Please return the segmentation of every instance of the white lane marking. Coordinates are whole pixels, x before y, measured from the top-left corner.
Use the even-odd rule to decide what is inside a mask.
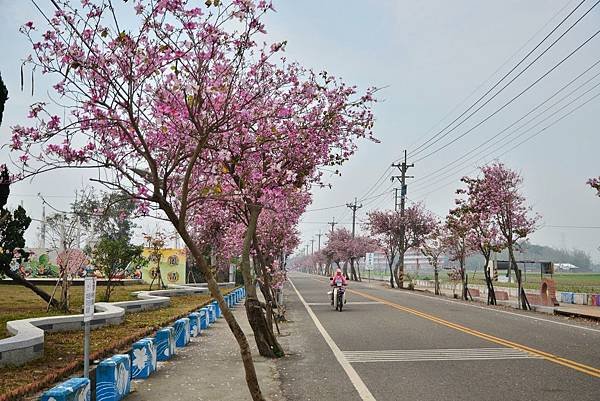
[[[473,349],[433,349],[411,350],[387,350],[365,351],[344,351],[344,355],[350,363],[387,362],[408,362],[431,361],[458,361],[481,360],[531,359],[538,359],[542,357],[519,350],[510,348],[475,348]]]
[[[288,279],[291,285],[319,331],[334,354],[338,362],[344,370],[363,401],[377,401],[358,374],[350,364],[342,352],[322,325],[316,316],[297,289],[290,278]]]
[[[377,301],[365,301],[361,302],[347,302],[346,305],[382,305],[382,303]],[[307,305],[312,306],[331,306],[331,303],[323,302],[308,302]]]
[[[583,326],[575,325],[546,319],[538,317],[525,315],[518,313],[501,310],[472,304],[468,303],[464,303],[443,298],[439,298],[435,296],[431,296],[419,294],[412,291],[399,291],[399,290],[382,287],[383,290],[397,294],[404,294],[414,296],[424,297],[435,301],[439,301],[463,306],[470,307],[493,312],[502,313],[515,316],[558,325],[599,333],[600,333],[600,330]],[[315,276],[320,278],[322,276]]]

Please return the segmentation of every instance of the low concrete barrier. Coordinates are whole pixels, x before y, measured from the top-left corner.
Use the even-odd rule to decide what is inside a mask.
[[[64,382],[43,393],[40,399],[42,401],[91,401],[90,380],[86,378],[72,378]]]
[[[119,401],[125,397],[130,391],[131,363],[129,355],[123,354],[119,354],[101,361],[96,368],[96,401]]]
[[[196,312],[195,312],[188,314],[188,317],[190,321],[190,336],[192,337],[196,337],[200,335],[201,333],[200,314]]]
[[[509,296],[507,292],[505,291],[495,291],[496,299],[500,301],[500,300],[504,301],[508,301],[509,300]]]
[[[204,307],[200,309],[198,313],[200,314],[201,329],[204,330],[208,329],[210,325],[210,314],[209,309],[208,307]]]
[[[173,327],[167,327],[156,332],[155,338],[155,342],[157,351],[157,361],[166,361],[170,359],[176,352],[175,335],[175,331]]]
[[[157,352],[154,338],[146,338],[134,343],[130,354],[131,362],[131,375],[132,379],[143,379],[149,377],[157,368]]]
[[[212,304],[207,305],[207,306],[209,314],[209,323],[212,324],[216,321],[216,310],[214,305]]]
[[[211,302],[214,307],[215,311],[215,318],[218,319],[221,317],[221,310],[219,306],[218,301],[215,300]]]
[[[189,343],[190,339],[190,322],[189,318],[182,318],[175,321],[173,325],[175,332],[175,342],[176,346],[180,348],[185,346]]]

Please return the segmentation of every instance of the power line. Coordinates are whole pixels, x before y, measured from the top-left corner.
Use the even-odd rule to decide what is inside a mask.
[[[600,30],[598,30],[585,41],[549,70],[547,71],[535,81],[518,94],[512,98],[498,109],[485,118],[474,126],[449,142],[423,156],[414,161],[416,162],[421,161],[446,148],[465,136],[497,114],[536,85],[550,74],[583,47],[599,34],[600,34]]]
[[[414,157],[438,142],[456,129],[497,96],[513,82],[532,66],[536,62],[573,28],[577,24],[600,2],[599,0],[560,36],[553,42],[540,54],[496,93],[460,122],[447,132],[443,134],[446,130],[459,120],[497,87],[511,74],[561,26],[586,0],[582,0],[567,16],[563,18],[559,24],[549,33],[530,51],[507,73],[462,113],[456,118],[423,144],[416,148],[410,155]]]
[[[530,140],[544,132],[549,128],[555,125],[581,108],[586,105],[593,100],[600,96],[600,92],[599,92],[587,100],[554,121],[528,137],[514,146],[499,155],[495,156],[496,159],[515,149]],[[434,190],[419,196],[421,197],[425,197],[432,193],[453,183],[454,183],[454,179],[446,184],[439,186]],[[432,184],[419,189],[418,191],[422,191],[423,189],[428,188],[444,180],[444,179],[435,181],[427,184]],[[466,174],[470,174],[479,169],[476,167],[472,169]],[[457,171],[457,172],[465,169],[471,166],[466,166]],[[481,157],[476,163],[484,159]],[[509,142],[501,147],[503,147],[511,143]],[[449,178],[447,175],[446,179]]]
[[[425,179],[443,171],[460,161],[463,160],[459,165],[469,161],[493,147],[520,130],[536,119],[573,94],[595,78],[599,76],[600,72],[597,73],[541,112],[517,128],[506,134],[504,133],[555,97],[596,65],[600,64],[600,59],[585,71],[560,89],[548,98],[517,120],[490,138],[463,155],[442,167],[415,180],[417,187],[419,187],[420,183]],[[530,131],[562,110],[588,93],[599,85],[599,82],[586,91],[554,112],[508,142],[509,143],[515,140],[519,137]],[[468,158],[464,159],[468,156],[500,136],[502,137]]]
[[[533,40],[541,32],[558,16],[569,6],[571,2],[568,2],[562,7],[548,20],[518,49],[510,56],[491,74],[474,89],[471,93],[455,106],[443,117],[423,135],[423,137],[428,136],[438,126],[458,109],[463,105],[497,74]],[[418,138],[408,146],[409,149],[413,147],[419,140]],[[418,149],[409,150],[409,154],[411,154]],[[400,156],[396,161],[401,160]]]

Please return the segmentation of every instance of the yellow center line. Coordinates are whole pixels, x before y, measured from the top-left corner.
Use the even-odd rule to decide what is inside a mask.
[[[402,311],[412,314],[473,336],[504,346],[515,349],[535,355],[554,363],[585,373],[596,378],[600,378],[600,369],[573,361],[553,354],[530,347],[511,341],[469,328],[414,309],[403,306],[381,298],[377,297],[355,290],[346,290],[350,292],[381,303]]]

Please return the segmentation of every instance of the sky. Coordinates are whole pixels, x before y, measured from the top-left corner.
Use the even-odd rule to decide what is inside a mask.
[[[542,216],[541,227],[531,237],[531,242],[563,248],[578,248],[589,252],[596,261],[600,261],[600,200],[585,183],[588,178],[600,175],[598,152],[600,145],[600,97],[594,98],[600,91],[599,63],[542,106],[538,106],[600,59],[600,35],[595,36],[558,66],[554,67],[600,29],[600,6],[596,7],[489,103],[477,111],[481,101],[458,121],[476,112],[460,126],[443,130],[507,73],[555,27],[581,0],[476,1],[330,0],[318,2],[274,0],[276,11],[267,18],[268,41],[287,40],[286,56],[316,70],[325,70],[362,89],[373,86],[379,87],[374,133],[381,143],[361,142],[357,154],[341,168],[341,176],[325,175],[331,189],[313,189],[314,202],[302,218],[301,228],[303,245],[317,239],[316,234],[328,232],[333,217],[342,226],[351,228],[351,211],[343,205],[357,198],[362,207],[357,212],[357,229],[360,233],[367,212],[378,208],[391,209],[394,204],[389,176],[394,173],[390,166],[408,149],[408,162],[416,165],[409,170],[408,202],[423,202],[426,208],[443,217],[453,205],[454,197],[461,175],[475,175],[479,166],[497,159],[524,176],[522,190],[532,208]],[[21,61],[29,52],[29,46],[17,28],[27,20],[40,21],[40,16],[29,0],[0,0],[0,69],[10,93],[0,134],[0,143],[9,141],[11,125],[26,123],[26,106],[46,97],[52,80],[35,72],[35,91],[32,97],[28,81],[21,93],[19,73]],[[34,218],[41,217],[41,201],[36,195],[41,192],[49,204],[58,209],[67,209],[75,190],[88,183],[89,178],[78,172],[61,172],[14,184],[12,202],[22,202]],[[596,2],[586,0],[575,13],[483,101],[503,87],[543,51]],[[552,71],[502,110],[495,112],[551,69]],[[445,136],[438,142],[423,150],[421,145],[438,133]],[[476,152],[466,153],[497,135],[495,139]],[[0,161],[8,161],[8,149],[1,148]],[[446,166],[466,154],[468,160]],[[35,221],[27,238],[35,238]],[[146,232],[155,222],[144,222]],[[563,115],[568,115],[554,125],[548,126]],[[537,133],[531,140],[520,142]]]

